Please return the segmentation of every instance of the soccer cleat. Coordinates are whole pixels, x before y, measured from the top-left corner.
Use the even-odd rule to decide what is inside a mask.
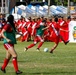
[[[35,50],[40,51],[40,49],[38,48]]]
[[[51,53],[53,53],[52,49],[50,52]]]
[[[66,41],[65,44],[66,45],[70,42],[68,41]]]
[[[1,67],[1,71],[4,73],[6,73],[6,72],[5,68],[3,71]]]
[[[24,51],[27,51],[29,49],[26,47],[25,46]]]
[[[22,74],[22,72],[18,70],[16,73],[18,75],[18,74]]]

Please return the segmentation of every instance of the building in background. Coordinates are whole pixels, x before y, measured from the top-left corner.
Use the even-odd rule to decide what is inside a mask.
[[[0,13],[7,14],[9,13],[9,6],[10,0],[0,0]]]
[[[20,1],[18,0],[0,0],[0,13],[6,14],[10,14],[9,13],[14,6],[15,8],[16,1]]]
[[[25,3],[26,3],[26,5],[30,3],[31,0],[0,0],[0,13],[7,14],[11,11],[12,8],[14,8],[17,2],[21,2],[21,1]]]

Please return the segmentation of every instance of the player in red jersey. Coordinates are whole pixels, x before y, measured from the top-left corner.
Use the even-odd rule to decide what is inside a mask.
[[[16,25],[18,32],[21,32],[21,28],[22,24],[21,19],[19,19],[16,24],[18,25]]]
[[[25,41],[27,42],[28,40],[28,36],[29,38],[27,27],[26,26],[21,29],[22,35],[21,41],[23,41],[21,42]]]
[[[41,25],[39,24],[43,21],[39,18],[37,18],[37,25]]]
[[[62,39],[62,41],[66,44],[69,42],[67,41],[65,42],[63,38],[60,34],[59,31],[60,31],[60,27],[58,22],[58,18],[54,18],[56,19],[52,18],[52,22],[50,23],[49,24],[45,29],[44,27],[44,30],[48,28],[50,33],[49,37],[48,35],[48,40],[54,42],[55,42],[54,46],[51,48],[50,53],[53,53],[54,49],[55,50],[59,43],[59,40]]]
[[[31,17],[29,17],[27,23],[26,21],[26,25],[28,33],[28,41],[31,40],[31,36],[32,30],[31,19]]]
[[[22,17],[21,23],[22,21],[21,29],[22,37],[21,38],[21,42],[26,41],[28,41],[28,31],[26,26],[26,22],[24,17]]]
[[[69,37],[68,38],[69,33],[68,30],[69,32],[68,26],[68,22],[66,17],[64,17],[61,22],[59,22],[61,30],[60,29],[60,34],[63,38],[66,42],[67,41]],[[67,31],[64,31],[65,30]]]
[[[33,41],[36,35],[36,29],[37,23],[35,18],[33,19],[32,20],[32,24],[31,22],[32,26],[32,32],[31,34]]]

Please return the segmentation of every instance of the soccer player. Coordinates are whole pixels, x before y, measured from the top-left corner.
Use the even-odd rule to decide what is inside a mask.
[[[6,70],[5,70],[8,64],[10,59],[11,59],[11,56],[13,58],[12,61],[16,74],[20,74],[23,72],[19,71],[18,67],[17,54],[14,48],[14,44],[16,44],[16,40],[15,35],[16,29],[14,23],[14,19],[13,15],[9,15],[7,19],[7,24],[5,25],[4,26],[1,32],[1,34],[4,39],[3,38],[4,44],[4,46],[6,50],[6,59],[5,57],[4,62],[1,68],[1,71],[5,73],[6,73]]]
[[[68,24],[69,25],[66,17],[63,17],[62,21],[60,22],[59,23],[60,27],[61,31],[60,29],[60,34],[66,42],[68,40],[69,32],[67,32],[70,31],[68,29]],[[65,30],[69,31],[67,31],[63,31]]]
[[[22,35],[21,41],[24,42],[24,41],[28,41],[28,35],[29,37],[26,25],[25,27],[24,27],[21,29]]]
[[[32,20],[32,24],[31,22],[32,26],[32,32],[31,34],[33,41],[36,35],[36,29],[37,23],[35,18],[33,19]]]
[[[52,22],[50,23],[49,24],[46,28],[42,29],[44,30],[48,28],[50,33],[49,37],[48,35],[48,40],[54,42],[55,43],[53,47],[51,48],[50,53],[54,53],[53,52],[56,48],[58,46],[60,38],[64,43],[65,44],[66,44],[70,41],[66,41],[66,43],[63,38],[60,34],[59,31],[60,31],[60,27],[58,22],[58,18],[52,18]]]
[[[28,41],[32,40],[31,39],[32,28],[31,21],[31,17],[29,17],[27,23],[26,21],[26,25],[28,33]]]
[[[44,19],[41,24],[40,22],[40,25],[36,26],[37,31],[36,32],[36,36],[35,36],[33,44],[31,44],[23,49],[25,50],[23,51],[26,51],[30,48],[34,46],[39,42],[40,42],[37,49],[39,52],[40,48],[44,42],[43,38],[42,37],[44,33],[44,30],[41,29],[45,28],[46,24],[46,21]]]

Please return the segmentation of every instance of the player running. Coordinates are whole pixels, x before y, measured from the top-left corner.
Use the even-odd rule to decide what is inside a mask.
[[[31,44],[23,49],[25,50],[23,51],[26,51],[30,48],[34,46],[39,42],[40,42],[37,48],[37,49],[39,52],[40,48],[44,42],[43,38],[44,30],[41,30],[46,27],[46,21],[44,20],[39,24],[41,25],[36,26],[37,31],[36,32],[36,36],[35,36],[33,44]]]
[[[54,49],[55,50],[59,43],[60,38],[64,43],[65,45],[70,41],[64,41],[63,37],[61,36],[59,32],[60,32],[60,27],[58,22],[58,18],[52,18],[52,22],[50,22],[48,26],[42,30],[49,29],[49,31],[50,35],[48,36],[47,36],[49,41],[55,42],[54,46],[51,48],[50,53],[53,53]],[[64,29],[64,31],[65,31],[65,30]],[[68,30],[67,29],[67,31],[68,31]]]

